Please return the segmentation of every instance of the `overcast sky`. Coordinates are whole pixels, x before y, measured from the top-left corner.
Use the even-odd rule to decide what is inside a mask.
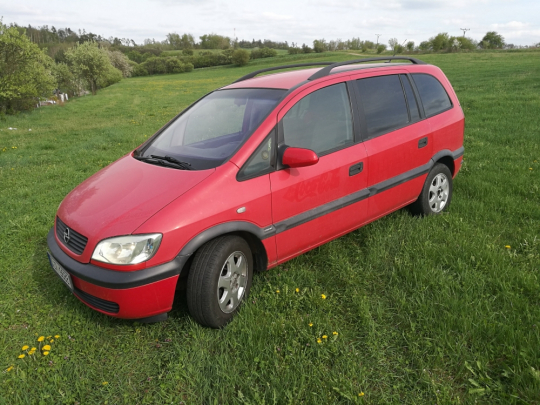
[[[168,32],[191,33],[196,39],[203,34],[212,33],[233,37],[235,32],[239,39],[266,39],[312,45],[314,39],[348,39],[355,37],[376,42],[376,34],[380,34],[380,42],[387,44],[390,38],[397,38],[400,42],[413,40],[417,44],[440,32],[446,32],[452,36],[463,35],[459,28],[470,28],[466,35],[480,41],[487,31],[496,31],[504,36],[506,42],[518,45],[532,45],[540,42],[540,0],[305,0],[127,0],[94,0],[90,1],[64,0],[0,0],[0,16],[5,24],[13,23],[36,26],[47,25],[59,28],[83,29],[107,37],[130,38],[141,44],[146,37],[162,41]]]

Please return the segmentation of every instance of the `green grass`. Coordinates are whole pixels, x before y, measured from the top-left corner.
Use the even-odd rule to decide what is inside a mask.
[[[168,321],[148,326],[110,318],[89,309],[72,296],[54,273],[46,260],[46,237],[61,199],[84,179],[134,148],[182,109],[207,92],[254,70],[270,66],[274,61],[258,60],[245,67],[203,69],[186,74],[127,79],[94,95],[72,100],[64,106],[47,107],[0,121],[0,363],[3,371],[13,364],[13,370],[0,373],[0,404],[70,403],[279,404],[287,403],[454,404],[540,404],[540,162],[540,52],[424,55],[420,58],[441,67],[453,84],[466,114],[465,163],[454,184],[454,198],[448,214],[418,220],[401,210],[274,269],[256,276],[248,303],[226,330],[205,330],[188,317],[184,297],[178,296]],[[59,334],[48,357],[17,359],[23,345],[37,346],[37,336]],[[344,60],[355,56],[338,54],[284,56],[277,61]]]

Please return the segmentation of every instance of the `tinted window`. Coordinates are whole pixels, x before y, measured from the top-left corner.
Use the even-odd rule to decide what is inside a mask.
[[[435,115],[452,107],[449,97],[441,83],[433,76],[426,74],[414,74],[412,75],[421,98],[425,113],[427,117]]]
[[[400,75],[405,92],[410,114],[410,118],[412,122],[416,122],[420,120],[418,105],[415,96],[408,78],[406,75]]]
[[[364,110],[367,127],[367,133],[368,137],[380,135],[404,126],[409,122],[409,118],[405,98],[399,77],[398,75],[388,75],[357,80],[357,84],[360,94],[360,101]]]
[[[173,122],[155,139],[145,149],[142,156],[146,157],[151,155],[170,156],[189,163],[195,169],[206,169],[218,166],[227,160],[251,134],[268,114],[277,104],[286,90],[266,89],[232,89],[216,91],[203,98]]]
[[[347,89],[345,83],[340,83],[316,91],[303,98],[290,109],[282,120],[285,144],[289,146],[311,149],[320,155],[331,150],[353,143],[353,131],[351,111]]]
[[[262,143],[248,160],[239,173],[237,178],[240,180],[256,177],[271,172],[273,169],[272,165],[274,130],[270,134]]]

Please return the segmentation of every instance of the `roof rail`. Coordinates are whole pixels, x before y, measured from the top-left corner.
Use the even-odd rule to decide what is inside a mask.
[[[427,64],[419,59],[408,57],[391,57],[381,57],[361,59],[345,61],[332,64],[318,71],[307,79],[310,80],[314,80],[326,76],[330,74],[331,70],[337,67],[347,65],[364,62],[382,61],[401,60],[407,60],[415,64]]]
[[[314,62],[312,63],[305,63],[299,64],[285,65],[274,67],[258,70],[250,73],[240,78],[233,82],[234,83],[240,82],[254,77],[261,73],[271,71],[292,68],[309,66],[328,65],[338,65],[334,62]]]

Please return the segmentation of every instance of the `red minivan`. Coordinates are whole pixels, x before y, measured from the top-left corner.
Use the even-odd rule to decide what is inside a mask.
[[[188,308],[192,317],[202,325],[220,329],[229,322],[249,293],[254,271],[266,270],[407,205],[419,215],[439,214],[450,205],[453,179],[461,167],[463,152],[464,116],[455,93],[441,69],[413,58],[394,57],[356,60],[339,63],[321,63],[283,66],[254,72],[201,98],[163,127],[145,143],[80,184],[62,202],[47,240],[52,268],[83,303],[106,315],[149,322],[167,319],[180,278],[185,279]],[[292,70],[256,77],[260,72],[317,65],[325,66]],[[404,62],[390,63],[393,58]]]

